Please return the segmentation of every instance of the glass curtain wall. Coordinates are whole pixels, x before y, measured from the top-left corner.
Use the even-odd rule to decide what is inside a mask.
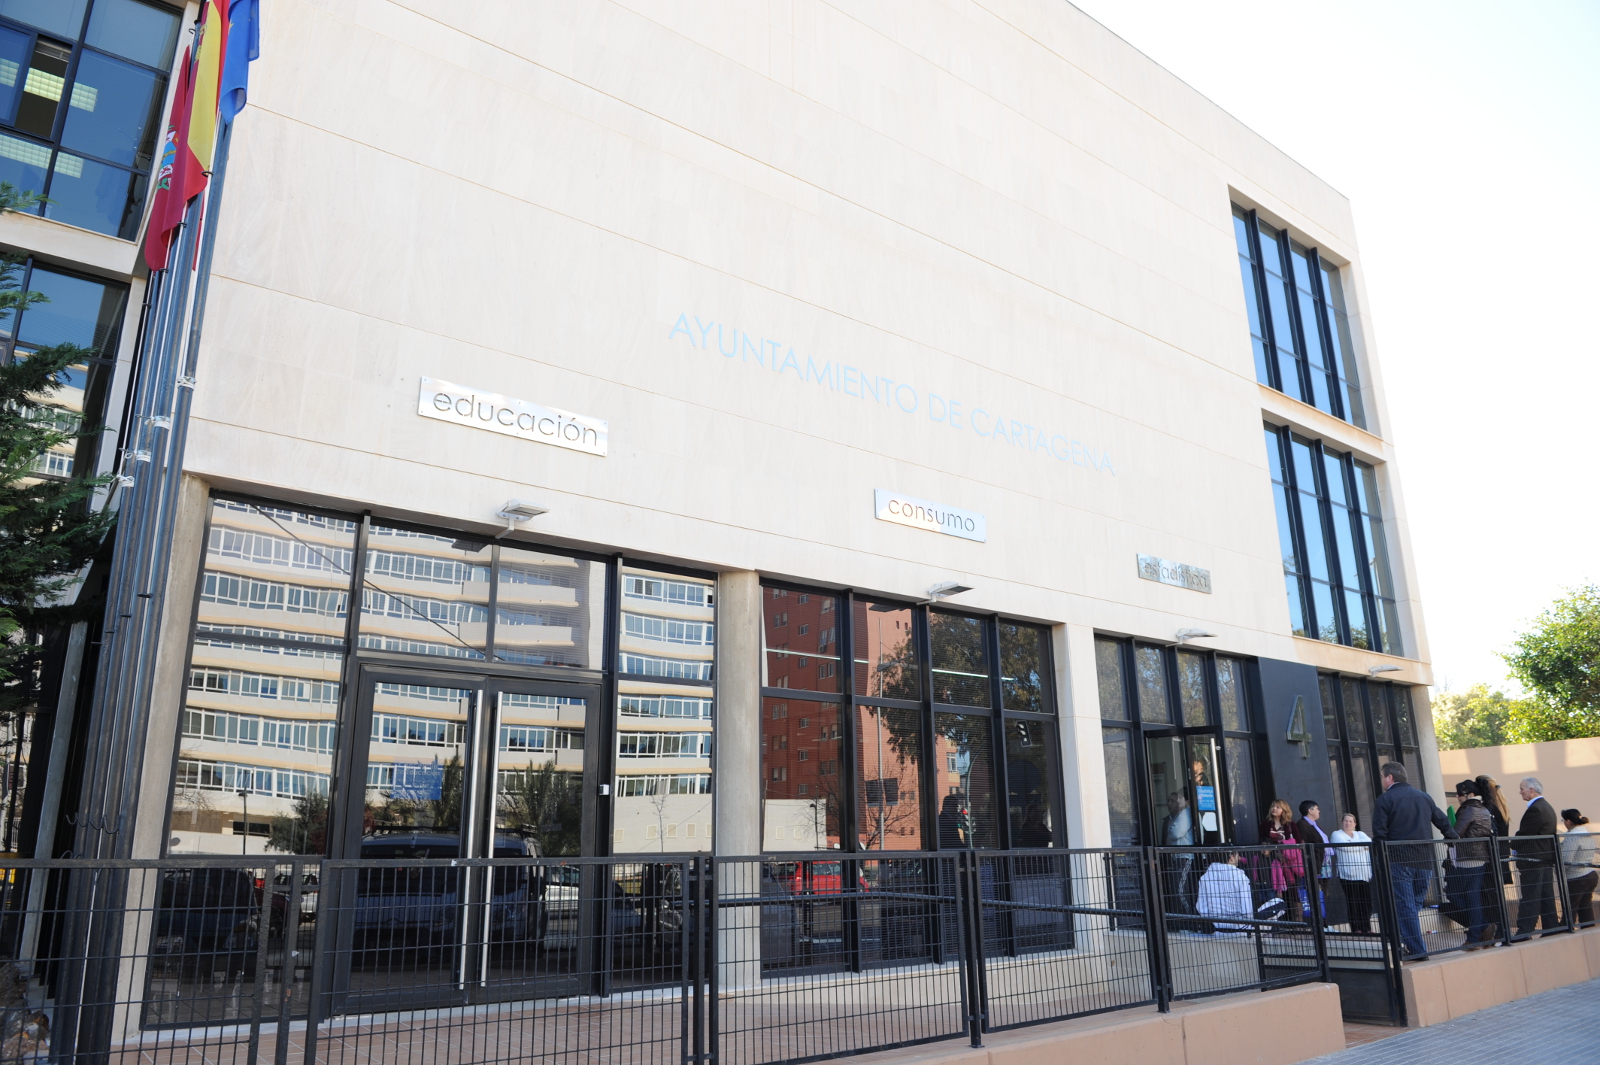
[[[767,850],[903,851],[937,849],[1063,846],[1059,754],[1047,632],[1040,627],[816,590],[770,585],[763,587],[762,737],[763,847]]]
[[[181,8],[140,0],[0,0],[0,180],[49,198],[35,209],[51,219],[129,240],[137,235],[161,124],[163,104],[181,22]]]
[[[0,311],[0,361],[22,360],[38,349],[70,344],[82,349],[82,355],[61,374],[63,387],[52,396],[55,424],[65,432],[101,426],[115,372],[115,361],[128,295],[125,285],[76,274],[26,258],[0,258],[0,291],[38,292],[47,299],[23,310]],[[64,443],[37,457],[32,470],[43,478],[66,478],[95,474],[99,455],[98,433]]]
[[[1196,807],[1189,813],[1199,833],[1246,845],[1255,843],[1259,819],[1254,754],[1255,729],[1245,660],[1223,654],[1151,644],[1103,635],[1095,640],[1096,661],[1112,846],[1161,845],[1161,826],[1176,814],[1167,807],[1172,790],[1192,792]],[[1148,772],[1150,735],[1174,744],[1181,766],[1164,768],[1163,785],[1157,789]]]
[[[1360,427],[1366,424],[1339,267],[1259,219],[1255,212],[1233,206],[1235,234],[1258,381]]]
[[[1372,465],[1267,422],[1264,429],[1293,634],[1397,655],[1402,653],[1395,590],[1379,506],[1377,471]]]
[[[488,671],[505,678],[600,681],[605,633],[607,564],[543,550],[264,502],[217,497],[212,500],[197,603],[189,679],[180,716],[169,840],[170,853],[328,853],[330,801],[355,708],[346,695],[355,658],[425,670],[466,669],[461,685],[376,683],[364,766],[361,834],[390,829],[456,831],[463,781],[492,767],[473,763],[467,734],[474,701]],[[495,709],[496,822],[522,835],[547,836],[541,853],[575,853],[586,735],[593,727],[584,700],[504,691]],[[359,591],[361,609],[352,617],[351,601]],[[696,711],[708,732],[711,714]],[[700,669],[709,678],[709,650]]]
[[[1328,756],[1341,816],[1345,812],[1355,813],[1360,827],[1368,832],[1377,797],[1382,793],[1380,765],[1391,760],[1406,765],[1411,782],[1419,788],[1427,788],[1420,759],[1412,687],[1332,674],[1320,674],[1319,679],[1328,747]]]

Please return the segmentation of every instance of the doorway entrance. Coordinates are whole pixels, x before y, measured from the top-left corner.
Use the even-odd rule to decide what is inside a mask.
[[[394,860],[395,866],[337,872],[318,892],[331,907],[336,940],[333,991],[343,1010],[360,1012],[483,1002],[571,992],[560,986],[576,981],[576,957],[568,965],[544,949],[551,934],[577,939],[578,913],[552,913],[551,902],[577,885],[551,885],[549,871],[527,865],[442,867],[403,864],[414,860],[578,856],[595,834],[594,805],[582,801],[601,766],[588,736],[595,732],[602,703],[599,685],[471,676],[369,666],[362,668],[342,779],[353,782],[332,803],[333,857]]]
[[[1211,732],[1147,731],[1144,736],[1148,777],[1149,815],[1153,830],[1150,837],[1157,846],[1220,846],[1230,841],[1222,814],[1222,802],[1218,774],[1217,739]]]

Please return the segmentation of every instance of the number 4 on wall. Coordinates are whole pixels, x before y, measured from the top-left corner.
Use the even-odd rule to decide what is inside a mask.
[[[1289,718],[1287,733],[1288,742],[1300,744],[1302,757],[1308,759],[1313,739],[1307,728],[1304,700],[1303,696],[1296,696],[1294,706]]]

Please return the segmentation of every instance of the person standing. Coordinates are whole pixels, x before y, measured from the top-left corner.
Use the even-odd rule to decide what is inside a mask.
[[[1396,841],[1418,841],[1419,846],[1390,848],[1387,854],[1391,889],[1395,904],[1399,932],[1405,960],[1421,961],[1427,958],[1418,913],[1428,890],[1433,868],[1431,824],[1447,839],[1458,839],[1457,833],[1429,795],[1409,785],[1406,768],[1401,763],[1387,762],[1380,769],[1384,791],[1374,810],[1373,839],[1380,843]]]
[[[1341,819],[1341,827],[1331,834],[1331,843],[1338,845],[1334,849],[1336,870],[1346,902],[1346,910],[1351,933],[1370,934],[1372,909],[1371,882],[1373,872],[1370,843],[1372,838],[1358,828],[1355,813],[1346,812]]]
[[[1285,799],[1274,799],[1269,807],[1268,813],[1259,830],[1262,845],[1287,845],[1283,849],[1270,852],[1266,873],[1271,890],[1284,899],[1290,922],[1300,922],[1301,914],[1297,887],[1304,875],[1301,853],[1295,844],[1292,808]]]
[[[1163,856],[1164,888],[1166,913],[1193,913],[1191,885],[1194,854],[1168,854]],[[1193,847],[1196,842],[1193,818],[1186,795],[1181,790],[1169,793],[1167,805],[1170,814],[1163,820],[1161,836],[1163,847]]]
[[[1568,809],[1560,812],[1567,830],[1561,839],[1561,855],[1567,879],[1568,895],[1577,923],[1594,924],[1593,894],[1600,879],[1600,869],[1596,862],[1596,847],[1593,836],[1587,826],[1590,820],[1575,809]]]
[[[1495,838],[1503,840],[1511,835],[1510,815],[1506,800],[1499,785],[1490,775],[1481,775],[1475,778],[1478,794],[1492,819]],[[1485,874],[1485,891],[1499,890],[1504,898],[1504,887],[1513,884],[1509,856],[1503,843],[1497,850],[1500,855],[1498,881],[1500,886],[1496,888],[1496,874]],[[1498,912],[1498,903],[1494,903],[1494,912]]]
[[[1304,891],[1307,897],[1304,903],[1307,909],[1325,916],[1324,901],[1312,897],[1312,891],[1322,892],[1331,873],[1331,858],[1327,852],[1328,837],[1319,826],[1320,808],[1315,800],[1302,800],[1299,808],[1301,817],[1293,825],[1293,834],[1296,841],[1308,846],[1310,866],[1307,873]]]
[[[1455,848],[1454,869],[1448,880],[1448,891],[1452,901],[1458,900],[1465,916],[1466,932],[1464,947],[1469,951],[1489,945],[1490,931],[1484,909],[1483,884],[1490,855],[1488,839],[1494,830],[1492,817],[1484,806],[1474,781],[1466,780],[1457,784],[1455,795],[1458,804],[1454,828],[1462,841]]]
[[[1530,937],[1537,923],[1547,935],[1557,927],[1553,880],[1555,857],[1555,840],[1537,837],[1555,837],[1557,825],[1556,812],[1544,797],[1542,784],[1537,778],[1529,777],[1519,782],[1519,794],[1527,804],[1514,838],[1535,837],[1514,846],[1513,852],[1521,879],[1516,934]]]

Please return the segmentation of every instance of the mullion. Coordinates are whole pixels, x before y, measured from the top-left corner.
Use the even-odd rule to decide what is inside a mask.
[[[917,643],[920,662],[922,705],[919,715],[921,734],[921,771],[923,796],[922,809],[924,850],[940,850],[938,835],[937,806],[942,800],[937,793],[937,768],[935,762],[936,733],[934,729],[933,690],[929,612],[925,606],[913,610],[913,636]]]
[[[1318,320],[1314,325],[1319,331],[1325,364],[1324,371],[1328,379],[1330,395],[1331,413],[1342,420],[1350,421],[1344,402],[1343,387],[1343,370],[1335,356],[1337,349],[1332,342],[1332,325],[1327,296],[1322,277],[1323,263],[1317,248],[1308,248],[1307,253],[1308,269],[1315,313]]]
[[[1251,210],[1248,215],[1248,228],[1253,259],[1253,275],[1255,280],[1260,318],[1267,350],[1265,358],[1268,370],[1269,386],[1287,395],[1277,357],[1277,342],[1267,285],[1265,263],[1261,247],[1261,238],[1257,211]]]
[[[1288,427],[1278,429],[1283,460],[1283,474],[1290,504],[1289,511],[1300,564],[1298,577],[1301,587],[1303,610],[1308,621],[1307,630],[1312,639],[1319,638],[1320,629],[1309,548],[1305,533],[1305,520],[1302,490],[1296,465],[1293,457],[1294,437]],[[1316,483],[1310,487],[1311,498],[1316,499]],[[1326,540],[1322,548],[1326,556]]]
[[[1316,502],[1318,517],[1323,534],[1323,549],[1328,575],[1329,597],[1332,604],[1334,628],[1338,643],[1348,645],[1350,640],[1344,603],[1342,571],[1338,554],[1331,495],[1326,484],[1325,452],[1321,441],[1312,441],[1310,445],[1313,458],[1313,497]]]

